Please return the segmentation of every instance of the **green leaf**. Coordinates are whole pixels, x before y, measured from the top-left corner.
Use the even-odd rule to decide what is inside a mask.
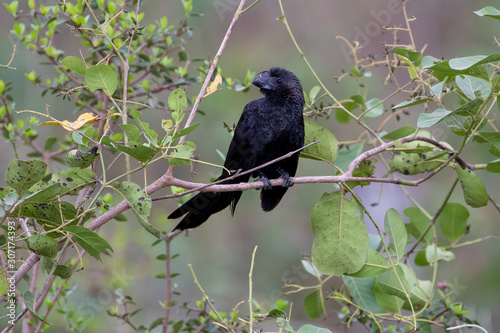
[[[318,327],[313,325],[307,324],[305,325],[304,325],[297,330],[296,333],[333,333],[329,329],[323,328]]]
[[[14,17],[16,17],[16,15],[18,7],[18,1],[13,1],[9,4],[5,3],[3,4],[11,14]]]
[[[487,143],[491,144],[489,151],[492,155],[496,156],[500,156],[500,132],[478,132],[474,137],[474,141],[481,143]]]
[[[480,92],[477,97],[482,97],[480,98],[486,99],[490,96],[491,92],[491,87],[489,81],[479,78],[472,76],[464,75],[460,75],[455,78],[456,84],[465,95],[467,97],[471,100],[476,99],[476,92]]]
[[[171,92],[168,98],[168,103],[169,109],[175,112],[179,112],[183,111],[185,105],[187,105],[187,99],[185,94],[183,90],[181,89],[175,89],[175,90]],[[176,118],[176,122],[178,121]]]
[[[365,264],[368,250],[368,232],[363,217],[363,210],[359,203],[353,199],[348,199],[340,192],[324,193],[320,200],[316,204],[313,209],[311,216],[311,222],[314,240],[311,253],[313,262],[320,272],[331,275],[339,275],[357,272]]]
[[[448,78],[449,77],[446,77],[440,82],[436,84],[430,88],[432,92],[437,99],[441,99],[441,98],[443,91],[444,85],[446,82]]]
[[[461,71],[465,70],[470,69],[475,66],[481,65],[487,63],[496,62],[500,60],[500,53],[496,53],[489,55],[478,55],[463,57],[456,58],[449,60],[449,67],[452,69]]]
[[[429,263],[426,258],[425,252],[425,248],[424,248],[419,251],[418,252],[414,260],[416,265],[423,266],[429,266]]]
[[[420,66],[420,65],[422,61],[422,56],[421,52],[412,51],[407,49],[401,48],[394,48],[393,52],[406,58],[410,61],[416,66]]]
[[[366,110],[370,110],[365,115],[366,117],[373,118],[378,117],[382,115],[384,111],[384,106],[380,99],[378,98],[373,98],[369,100],[367,100],[365,106]]]
[[[63,279],[67,279],[71,277],[73,272],[73,270],[72,266],[68,265],[57,265],[55,269],[53,274],[62,278]]]
[[[8,165],[5,177],[7,185],[18,191],[18,192],[27,190],[33,185],[41,180],[45,177],[47,166],[43,161],[35,159],[26,161],[18,160],[14,160]]]
[[[35,307],[35,296],[30,292],[32,291],[27,290],[22,294],[22,298],[28,310],[33,317],[34,318],[47,324],[48,325],[41,317],[36,314]]]
[[[439,217],[439,225],[444,235],[450,242],[454,242],[460,239],[465,233],[467,229],[467,221],[469,217],[469,213],[467,209],[462,205],[458,203],[452,203],[448,202],[443,209]]]
[[[47,184],[49,185],[56,184],[60,184],[63,189],[61,195],[77,195],[82,188],[86,187],[95,183],[97,178],[96,174],[92,170],[86,169],[82,169],[78,167],[74,167],[62,171],[58,173],[53,174],[51,178]]]
[[[182,129],[176,132],[174,136],[171,138],[174,139],[179,138],[185,135],[189,134],[195,130],[200,124],[200,122],[199,122],[192,125],[187,128]]]
[[[347,275],[354,277],[364,278],[377,277],[391,267],[384,256],[383,256],[377,251],[371,248],[369,248],[366,262],[362,268],[358,271],[354,273],[348,274]]]
[[[98,89],[102,89],[106,91],[110,96],[114,93],[118,85],[118,81],[115,72],[108,66],[104,64],[100,64],[89,67],[86,71],[85,74],[85,82],[88,87],[92,92]]]
[[[389,140],[396,140],[409,135],[415,133],[415,129],[413,126],[409,125],[405,125],[395,130],[382,136],[382,138]]]
[[[68,56],[63,59],[61,63],[68,68],[73,71],[79,74],[84,75],[86,74],[87,69],[83,61],[80,59],[76,57],[72,56]]]
[[[76,208],[70,203],[62,201],[63,202],[52,201],[54,202],[34,202],[24,203],[20,206],[20,210],[19,214],[25,217],[35,218],[39,224],[48,224],[54,226],[58,226],[62,224],[61,215],[65,220],[69,220],[74,218],[77,213]],[[18,215],[18,210],[13,213]]]
[[[276,309],[271,309],[266,315],[266,317],[270,318],[274,318],[286,316],[286,312],[282,311],[284,310]]]
[[[52,149],[54,145],[54,144],[60,139],[56,137],[51,137],[47,138],[44,144],[44,150],[48,152]]]
[[[500,10],[497,9],[491,6],[487,6],[479,10],[473,12],[479,16],[485,16],[493,18],[500,20]]]
[[[2,295],[6,294],[9,288],[9,283],[5,275],[5,272],[1,272],[0,275],[0,294]]]
[[[348,124],[351,118],[348,113],[341,109],[335,109],[335,117],[338,122],[342,124]],[[345,105],[351,102],[346,102],[341,104],[346,108],[347,109],[349,108]],[[355,103],[350,103],[353,104]]]
[[[486,169],[489,172],[496,173],[500,173],[500,159],[495,159],[497,160],[492,161],[487,164]]]
[[[311,293],[304,298],[303,305],[305,313],[311,318],[314,319],[319,318],[323,312],[323,307],[322,303],[321,294],[319,290],[315,290],[315,291]]]
[[[347,169],[350,163],[356,158],[363,152],[364,144],[365,143],[357,143],[359,144],[348,145],[350,146],[345,146],[342,148],[338,150],[338,156],[335,164],[342,170],[345,172]]]
[[[112,247],[108,244],[106,240],[101,237],[93,231],[87,228],[79,226],[67,226],[63,231],[71,234],[75,237],[75,241],[85,250],[92,256],[101,262],[100,255],[102,253],[108,254],[107,253],[108,248],[112,253],[113,251]]]
[[[392,249],[395,253],[399,261],[404,255],[408,236],[403,220],[400,215],[395,209],[391,208],[386,213],[384,223],[384,229],[388,236],[390,241],[389,245],[389,249]]]
[[[375,279],[371,278],[358,278],[346,276],[343,276],[343,280],[345,284],[349,287],[350,293],[354,300],[357,305],[366,310],[373,313],[383,313],[384,311],[378,304],[374,293]]]
[[[112,184],[113,188],[123,196],[129,203],[140,224],[142,225],[144,229],[154,236],[160,239],[160,232],[155,228],[148,222],[150,213],[151,212],[152,202],[151,197],[137,184],[129,181],[125,181],[121,184],[117,183]]]
[[[405,225],[408,232],[411,235],[416,239],[420,239],[420,238],[430,225],[431,221],[421,210],[416,207],[409,207],[404,210],[404,214],[409,217],[410,223]],[[428,244],[432,242],[433,233],[432,229],[429,229],[422,240]]]
[[[410,294],[410,286],[404,275],[402,268],[396,265],[393,269],[388,270],[379,276],[378,280],[378,284],[381,290],[382,291],[387,294],[396,296],[404,300],[406,299],[406,294]]]
[[[149,124],[150,123],[143,122],[139,119],[142,114],[141,112],[137,111],[132,111],[131,114],[132,118],[136,121],[142,131],[148,142],[156,148],[158,148],[157,140],[158,136],[158,135],[154,130],[150,129]]]
[[[382,309],[386,312],[392,312],[397,314],[401,314],[401,309],[404,303],[404,301],[398,297],[393,295],[390,295],[382,291],[379,284],[377,283],[374,288],[374,292],[377,302]]]
[[[436,159],[441,156],[449,154],[448,153],[435,148],[435,146],[424,141],[415,140],[415,141],[402,144],[396,140],[395,147],[397,149],[393,158],[389,163],[392,171],[397,171],[406,175],[413,175],[433,170],[442,164],[442,162]]]
[[[461,58],[455,58],[455,59],[438,62],[427,68],[433,71],[433,74],[438,80],[443,81],[447,78],[452,78],[458,75],[468,75],[477,77],[485,79],[489,79],[489,75],[487,71],[484,67],[480,65],[481,61],[471,67],[462,69],[453,69],[449,64],[455,64],[454,67],[459,68],[460,66],[459,62]]]
[[[101,143],[108,146],[115,148],[121,151],[134,158],[140,162],[145,163],[152,159],[158,152],[158,149],[143,144],[139,142],[135,142],[129,141],[129,146],[125,146],[118,143],[108,136],[103,136]]]
[[[191,163],[189,159],[190,159],[193,153],[196,148],[196,145],[192,142],[188,141],[184,141],[181,145],[181,146],[176,148],[174,152],[172,152],[169,156],[169,164],[172,166],[178,166],[183,164],[188,165]]]
[[[415,274],[407,265],[400,263],[400,266],[404,272],[404,276],[408,282],[410,288],[410,302],[412,303],[414,310],[421,310],[424,306],[428,305],[432,297],[433,287],[431,281],[427,280],[418,280]],[[411,306],[406,298],[402,309],[411,311]]]
[[[416,99],[405,101],[398,104],[392,107],[392,109],[399,109],[417,105],[428,102],[428,101],[432,101],[432,99],[426,98],[416,98]]]
[[[489,198],[487,191],[481,179],[471,170],[467,168],[463,169],[457,165],[455,168],[456,173],[462,187],[465,201],[468,205],[475,208],[480,207],[486,206],[488,204]]]
[[[121,129],[123,130],[129,141],[133,141],[135,142],[140,141],[140,135],[141,133],[137,126],[136,126],[132,124],[120,124]]]
[[[186,15],[189,16],[191,13],[193,7],[192,4],[192,0],[182,0],[182,2],[184,9]]]
[[[452,114],[452,111],[445,110],[445,109],[440,108],[438,109],[437,109],[431,113],[421,113],[418,118],[417,125],[418,127],[423,128],[427,128],[438,123],[451,114]]]
[[[319,160],[327,161],[331,163],[335,162],[337,158],[337,152],[338,142],[335,136],[330,131],[315,123],[306,119],[304,123],[305,127],[305,141],[304,145],[306,145],[317,140],[321,140],[321,141],[301,151],[300,154],[301,157]]]
[[[309,98],[312,104],[314,102],[317,95],[321,89],[320,86],[316,86],[318,85],[312,87],[309,94]]]
[[[45,235],[40,234],[36,234],[27,238],[27,242],[28,248],[37,254],[51,258],[55,258],[58,252],[58,242],[54,239]]]
[[[362,177],[367,178],[371,176],[375,173],[375,165],[377,161],[378,160],[371,159],[370,159],[362,161],[359,165],[357,165],[353,172],[353,177]],[[365,186],[363,185],[368,185],[371,183],[368,181],[348,181],[350,182],[346,182],[346,185],[350,187],[351,189],[358,185]]]
[[[455,257],[454,253],[445,249],[444,247],[438,246],[435,244],[430,244],[426,246],[425,251],[425,255],[427,262],[431,265],[437,261],[441,261],[443,260],[447,262],[451,261],[455,259]]]

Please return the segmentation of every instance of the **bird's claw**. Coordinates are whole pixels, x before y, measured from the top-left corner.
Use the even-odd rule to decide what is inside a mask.
[[[264,190],[268,190],[272,189],[272,186],[270,181],[263,173],[259,171],[259,175],[260,177],[254,181],[260,181],[264,182],[264,186],[263,188]]]
[[[293,186],[293,183],[291,178],[288,173],[283,169],[282,168],[278,168],[278,172],[280,173],[280,178],[284,179],[283,180],[282,188],[287,188]]]

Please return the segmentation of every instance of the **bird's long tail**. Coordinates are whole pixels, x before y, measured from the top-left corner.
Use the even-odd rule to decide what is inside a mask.
[[[261,208],[266,212],[268,212],[274,209],[279,203],[285,194],[288,189],[289,188],[277,187],[273,187],[272,189],[268,190],[261,190]]]
[[[201,192],[199,193],[173,212],[167,217],[170,219],[175,219],[185,215],[183,219],[178,223],[174,230],[178,229],[183,230],[197,227],[206,221],[211,215],[216,213],[231,205],[232,213],[234,213],[234,209],[242,193],[243,192]]]

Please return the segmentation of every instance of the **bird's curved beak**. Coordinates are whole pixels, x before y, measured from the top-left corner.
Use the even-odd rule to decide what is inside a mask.
[[[267,90],[271,89],[270,80],[270,72],[268,71],[265,71],[258,73],[255,77],[252,82],[252,84],[258,87],[262,90]]]

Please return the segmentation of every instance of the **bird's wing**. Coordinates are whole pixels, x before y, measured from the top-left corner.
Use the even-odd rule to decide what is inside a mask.
[[[256,135],[258,128],[258,123],[255,115],[258,105],[259,100],[250,102],[246,105],[238,122],[232,140],[228,149],[224,166],[231,171],[231,173],[235,172],[238,170],[245,171],[256,166],[256,161],[257,157],[255,149],[252,142],[252,138]],[[233,180],[231,183],[247,182],[250,177],[249,173]]]

